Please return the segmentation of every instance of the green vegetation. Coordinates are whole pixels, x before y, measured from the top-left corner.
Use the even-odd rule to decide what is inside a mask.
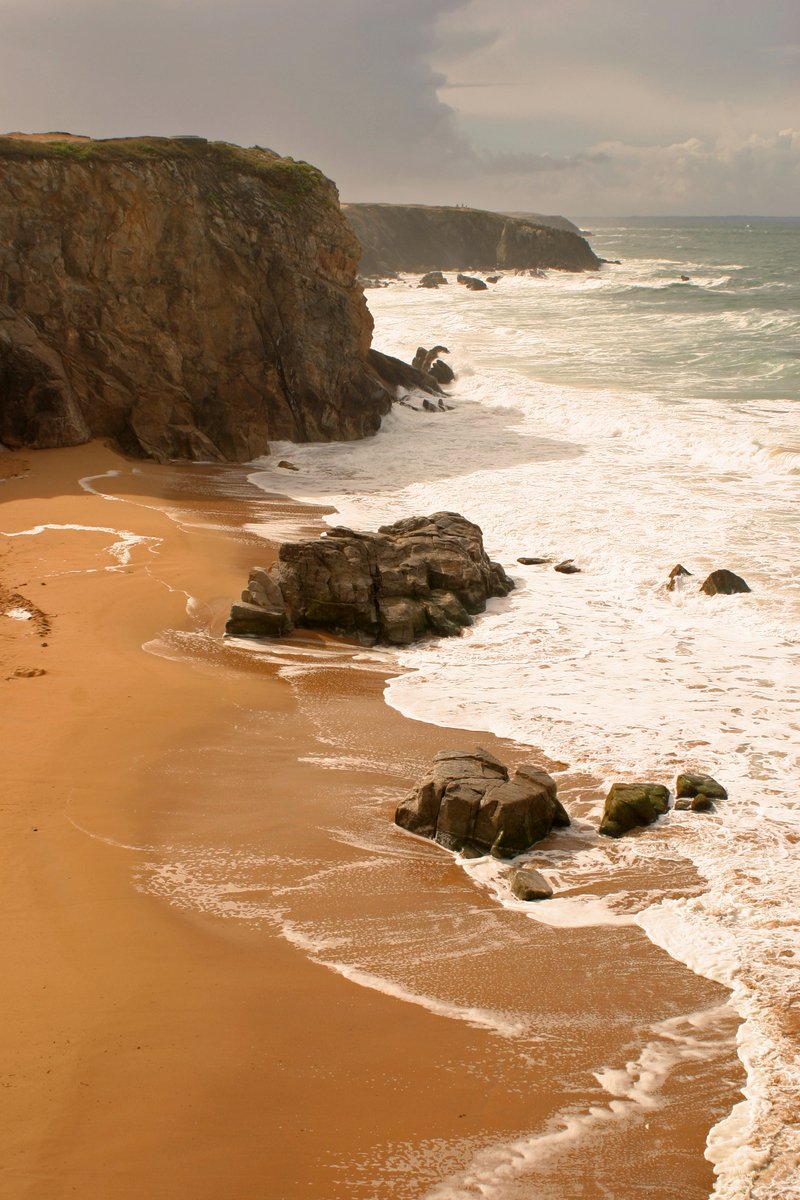
[[[41,141],[0,137],[0,160],[29,160],[73,161],[83,163],[202,162],[223,177],[242,173],[262,179],[278,191],[277,203],[289,208],[303,198],[314,197],[328,205],[336,207],[335,196],[325,176],[316,168],[305,162],[279,156],[272,151],[256,147],[246,148],[223,142],[192,141],[161,137],[146,137],[77,141],[59,140],[57,134],[51,141]],[[207,195],[217,198],[217,194],[210,190]]]

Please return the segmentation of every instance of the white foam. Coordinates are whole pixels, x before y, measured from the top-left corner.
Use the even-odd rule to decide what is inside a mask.
[[[673,1070],[682,1062],[704,1058],[720,1040],[701,1045],[696,1036],[697,1023],[708,1025],[719,1020],[720,1009],[694,1014],[652,1026],[653,1039],[645,1044],[638,1056],[619,1067],[600,1067],[594,1074],[602,1091],[596,1102],[563,1111],[550,1120],[544,1130],[480,1151],[466,1169],[447,1178],[425,1193],[424,1200],[464,1200],[472,1196],[492,1200],[543,1194],[536,1188],[540,1173],[567,1151],[611,1125],[627,1125],[636,1118],[645,1124],[650,1115],[664,1106],[663,1087]]]
[[[357,985],[377,991],[392,998],[421,1007],[437,1016],[462,1021],[474,1027],[511,1039],[519,1037],[527,1032],[527,1024],[510,1018],[504,1014],[472,1006],[464,1006],[441,1000],[433,996],[417,993],[391,980],[350,964],[325,957],[323,952],[331,946],[329,942],[303,930],[289,920],[283,920],[280,924],[281,933],[287,941],[301,949],[314,961]]]
[[[10,618],[17,621],[27,621],[32,619],[32,613],[27,609],[20,607],[15,607],[6,611],[5,615]]]
[[[115,570],[130,563],[133,549],[139,545],[146,546],[152,553],[157,546],[161,544],[161,539],[149,536],[139,535],[129,531],[110,527],[87,525],[72,523],[45,523],[23,530],[11,532],[3,531],[3,535],[10,538],[38,536],[51,531],[102,533],[114,535],[118,540],[105,548],[105,552],[116,560],[117,567],[107,567],[106,570]]]
[[[645,776],[669,784],[679,769],[707,770],[727,785],[731,796],[712,816],[674,813],[630,850],[643,874],[658,875],[666,855],[685,855],[705,882],[702,894],[642,908],[642,896],[595,896],[592,873],[620,869],[619,851],[601,849],[572,863],[551,863],[559,896],[529,907],[536,919],[561,924],[636,922],[674,957],[731,988],[743,1023],[738,1049],[748,1073],[747,1102],[711,1139],[720,1197],[789,1195],[779,1174],[797,1168],[779,1118],[800,1096],[800,1069],[774,1015],[799,998],[786,943],[797,942],[800,742],[800,581],[796,573],[798,452],[795,402],[782,397],[768,350],[797,327],[793,313],[722,307],[735,264],[718,267],[653,260],[630,263],[596,277],[504,278],[484,304],[461,288],[422,293],[402,282],[369,294],[379,347],[402,356],[432,335],[448,344],[459,378],[450,413],[427,413],[396,406],[378,436],[367,443],[291,447],[299,472],[290,481],[266,459],[252,477],[259,485],[337,507],[331,523],[366,528],[420,512],[459,510],[482,526],[488,552],[511,571],[519,585],[460,638],[414,646],[396,656],[404,670],[387,683],[387,700],[406,715],[443,725],[491,731],[612,780]],[[751,595],[709,598],[699,594],[699,582],[717,566],[745,575]],[[583,573],[569,577],[515,563],[522,554],[575,559]],[[621,291],[642,285],[660,299],[675,292],[674,309],[628,308]],[[752,1164],[772,1145],[769,1181],[751,1194]],[[677,561],[694,573],[674,594],[663,586]],[[682,308],[683,299],[711,287],[715,307]],[[696,273],[695,287],[673,288],[679,273]],[[609,385],[629,369],[627,386]]]

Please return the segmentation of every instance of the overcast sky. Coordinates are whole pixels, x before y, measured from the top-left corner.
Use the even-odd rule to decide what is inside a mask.
[[[97,136],[196,133],[246,144],[259,144],[313,162],[338,182],[343,199],[461,203],[491,208],[585,215],[649,214],[800,214],[800,0],[0,0],[0,129],[32,131],[64,130]]]

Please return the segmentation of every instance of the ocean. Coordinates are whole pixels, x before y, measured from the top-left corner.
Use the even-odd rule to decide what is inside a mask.
[[[691,970],[729,987],[739,1024],[737,1049],[747,1075],[744,1099],[711,1130],[706,1153],[718,1171],[714,1198],[787,1198],[800,1195],[800,1021],[800,800],[800,570],[797,563],[800,461],[800,221],[607,219],[589,222],[593,249],[611,262],[595,275],[551,272],[543,279],[508,272],[487,292],[473,293],[455,284],[426,291],[410,275],[367,293],[378,348],[409,361],[418,345],[445,344],[456,375],[447,412],[425,412],[418,396],[396,405],[376,438],[356,444],[276,445],[252,476],[262,489],[336,507],[330,522],[368,529],[418,512],[459,511],[482,526],[487,551],[514,576],[517,590],[491,606],[462,637],[363,655],[399,670],[386,687],[386,700],[404,714],[446,727],[491,731],[602,781],[643,779],[672,785],[679,769],[707,770],[730,791],[713,815],[672,812],[647,834],[617,844],[592,835],[600,807],[577,822],[586,840],[581,852],[536,858],[557,888],[554,900],[529,907],[531,919],[559,928],[631,924]],[[517,1196],[524,1180],[489,1164],[431,1190],[429,1196]],[[703,884],[689,895],[643,892],[625,881],[659,871],[666,859],[691,863]],[[699,592],[702,579],[717,567],[743,575],[752,593],[709,598]],[[515,907],[496,863],[483,859],[462,866],[505,907]],[[678,562],[691,572],[672,593],[664,585]],[[555,573],[552,565],[567,558],[581,569],[574,576]],[[286,456],[300,469],[290,477],[274,464]],[[524,555],[546,558],[544,565],[521,566]],[[374,970],[355,955],[349,970]]]

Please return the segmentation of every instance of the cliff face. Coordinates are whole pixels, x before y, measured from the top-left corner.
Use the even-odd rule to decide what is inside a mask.
[[[584,239],[570,230],[558,229],[502,214],[472,209],[414,205],[346,204],[343,210],[362,247],[360,272],[370,274],[397,271],[524,269],[538,268],[571,271],[598,270],[601,263]]]
[[[0,441],[10,446],[68,446],[98,435],[114,439],[126,453],[156,457],[248,460],[267,451],[267,439],[320,440],[357,438],[375,432],[392,399],[367,359],[373,324],[356,277],[358,246],[339,209],[335,186],[314,168],[267,151],[187,139],[54,140],[0,138]]]

